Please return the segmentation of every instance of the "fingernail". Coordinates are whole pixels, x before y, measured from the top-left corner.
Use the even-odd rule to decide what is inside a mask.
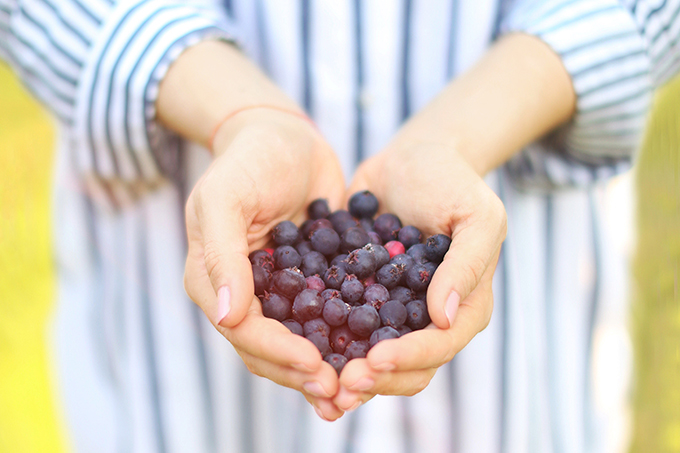
[[[445,314],[449,321],[450,326],[452,326],[454,322],[459,305],[460,301],[460,296],[456,291],[452,291],[446,302],[445,309]]]
[[[357,399],[358,399],[358,394],[347,389],[341,386],[337,396],[334,399],[336,406],[342,410],[347,411],[353,408],[355,408]],[[344,409],[348,407],[349,409]]]
[[[321,419],[328,422],[330,420],[326,418],[323,414],[320,409],[315,406],[313,406],[316,413]]]
[[[364,376],[365,377],[360,378],[357,382],[347,387],[350,389],[358,391],[366,391],[371,389],[375,384],[374,380],[372,378]]]
[[[303,385],[304,390],[308,393],[314,396],[319,397],[327,398],[331,396],[329,395],[321,385],[319,382],[314,381],[306,382]]]
[[[362,403],[361,401],[356,401],[351,407],[346,410],[346,412],[351,412],[357,409]]]
[[[230,303],[230,291],[228,286],[222,286],[218,291],[218,303],[217,324],[219,324],[226,318],[230,311],[231,306]]]
[[[297,363],[295,364],[290,365],[295,369],[302,372],[312,372],[315,370],[303,363]]]
[[[372,368],[379,371],[391,371],[395,369],[396,365],[392,363],[388,362],[384,362],[376,365],[373,365]]]

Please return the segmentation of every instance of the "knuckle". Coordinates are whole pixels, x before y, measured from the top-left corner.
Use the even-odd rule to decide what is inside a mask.
[[[204,260],[207,272],[210,277],[213,278],[217,272],[221,261],[222,256],[219,245],[217,242],[210,240],[204,244]]]

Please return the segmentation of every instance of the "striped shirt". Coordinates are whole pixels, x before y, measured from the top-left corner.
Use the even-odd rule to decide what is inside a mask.
[[[642,1],[586,0],[374,0],[358,1],[286,0],[231,0],[220,3],[202,2],[79,0],[0,0],[0,56],[9,62],[31,92],[51,110],[62,127],[55,182],[55,243],[60,282],[52,345],[70,438],[79,451],[200,451],[266,452],[347,451],[566,452],[605,451],[608,432],[619,422],[593,405],[591,367],[593,335],[604,306],[621,296],[621,284],[611,275],[622,263],[609,259],[607,236],[601,233],[601,187],[592,183],[626,169],[638,143],[653,88],[669,79],[680,66],[680,0]],[[405,119],[425,105],[449,80],[469,68],[496,37],[509,32],[525,32],[543,39],[562,59],[577,92],[577,108],[573,121],[517,154],[503,169],[487,179],[504,201],[509,217],[509,231],[495,279],[496,308],[490,326],[450,363],[441,369],[426,390],[414,398],[379,397],[332,425],[318,420],[299,394],[250,375],[231,348],[186,297],[181,283],[186,250],[181,211],[188,189],[209,160],[205,151],[182,142],[156,124],[154,106],[160,79],[184,48],[205,39],[233,40],[310,113],[337,152],[347,175],[359,161],[381,150]],[[123,200],[140,187],[148,190],[135,202],[115,211],[92,198]]]

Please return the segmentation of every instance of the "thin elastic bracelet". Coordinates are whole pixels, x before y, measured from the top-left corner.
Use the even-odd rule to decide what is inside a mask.
[[[221,126],[234,116],[244,111],[263,108],[283,112],[302,119],[308,122],[315,128],[318,128],[315,124],[306,114],[273,105],[259,104],[244,107],[229,113],[214,127],[208,145],[209,145],[208,149],[213,153],[213,142]]]

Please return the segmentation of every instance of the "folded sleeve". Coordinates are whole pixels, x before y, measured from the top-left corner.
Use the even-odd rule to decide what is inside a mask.
[[[518,0],[502,18],[501,33],[522,32],[539,37],[558,54],[571,78],[577,98],[575,115],[570,122],[543,140],[528,147],[512,159],[506,168],[519,184],[529,187],[583,186],[627,169],[640,141],[654,87],[670,77],[677,69],[677,41],[680,23],[677,19],[678,1],[653,2],[649,1],[584,0]]]
[[[66,128],[79,170],[99,178],[124,181],[155,180],[163,176],[163,146],[168,134],[154,122],[158,85],[170,65],[184,49],[202,40],[211,39],[232,40],[233,28],[217,3],[162,0],[0,0],[0,56],[9,63],[28,89],[49,108]]]

